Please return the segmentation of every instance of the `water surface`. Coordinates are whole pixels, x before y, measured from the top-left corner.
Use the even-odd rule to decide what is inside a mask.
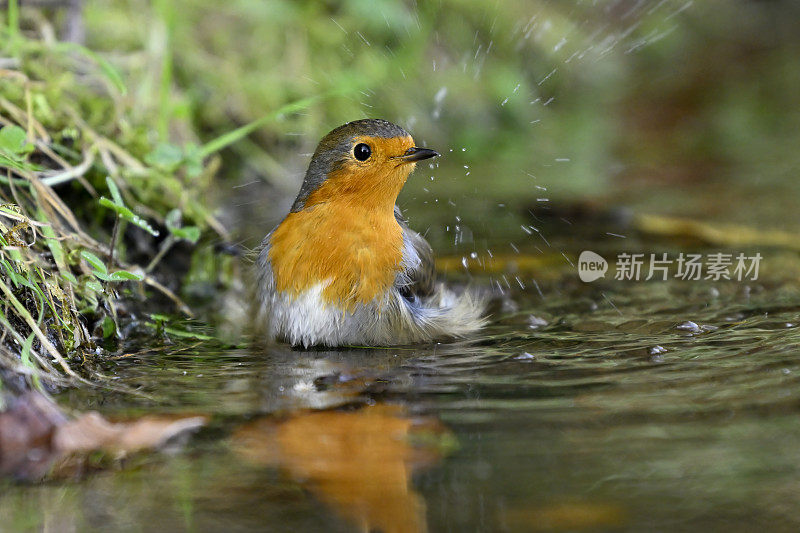
[[[679,530],[744,531],[768,525],[771,530],[795,530],[800,524],[797,481],[800,470],[800,364],[800,292],[785,269],[756,282],[616,281],[612,278],[585,285],[567,265],[534,286],[528,281],[542,272],[516,272],[524,284],[506,287],[505,307],[482,336],[468,341],[404,348],[298,351],[286,347],[219,349],[209,343],[186,340],[118,358],[112,370],[123,384],[139,389],[139,396],[99,390],[68,391],[58,398],[63,405],[121,417],[154,412],[211,414],[213,422],[181,451],[141,458],[71,480],[7,488],[0,497],[0,514],[17,529],[75,530],[168,530],[229,531],[260,529],[283,531],[428,530],[437,531],[602,531]],[[782,264],[786,255],[774,250],[762,265]],[[473,283],[489,285],[502,277],[476,274]]]

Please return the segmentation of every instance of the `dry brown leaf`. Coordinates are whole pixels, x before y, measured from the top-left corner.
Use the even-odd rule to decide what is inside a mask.
[[[96,412],[89,412],[58,427],[55,432],[53,439],[55,449],[66,454],[98,450],[131,453],[147,449],[159,449],[179,436],[195,430],[206,423],[205,417],[196,417],[177,419],[153,417],[145,417],[128,423],[111,423]]]
[[[8,399],[7,409],[0,414],[0,475],[26,479],[41,477],[48,469],[54,455],[52,436],[56,427],[68,421],[55,404],[41,394],[29,393],[16,398]]]
[[[41,394],[31,392],[8,401],[8,408],[0,414],[0,475],[32,480],[43,477],[53,464],[73,455],[101,451],[119,454],[161,448],[205,424],[206,418],[201,416],[178,418],[165,416],[157,417],[152,416],[129,422],[111,423],[96,412],[87,413],[73,420],[68,419],[56,404]]]

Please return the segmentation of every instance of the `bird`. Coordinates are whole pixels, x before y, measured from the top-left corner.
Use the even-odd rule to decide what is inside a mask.
[[[485,326],[485,298],[474,288],[454,289],[436,280],[433,250],[425,238],[409,227],[396,203],[399,193],[418,162],[439,156],[435,150],[416,146],[411,135],[400,126],[382,119],[360,119],[338,126],[322,138],[313,154],[298,194],[285,218],[262,241],[256,261],[257,307],[256,319],[269,340],[285,341],[295,347],[385,346],[416,344],[466,337]]]

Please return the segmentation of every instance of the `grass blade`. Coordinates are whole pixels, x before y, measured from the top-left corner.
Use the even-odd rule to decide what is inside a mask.
[[[332,93],[314,96],[299,100],[285,105],[280,108],[249,123],[224,134],[206,143],[200,147],[198,154],[200,158],[204,158],[228,146],[245,137],[257,129],[267,124],[285,114],[302,110],[307,108],[312,104],[324,97],[328,96]]]

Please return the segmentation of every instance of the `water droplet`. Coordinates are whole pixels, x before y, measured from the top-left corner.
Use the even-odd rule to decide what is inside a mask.
[[[530,315],[528,322],[528,329],[537,329],[549,325],[548,321],[540,317],[534,315]]]
[[[367,46],[371,46],[370,42],[368,41],[360,31],[356,31],[357,34]]]
[[[553,70],[538,82],[539,87],[540,86],[549,79],[552,75],[556,73],[557,69],[555,67]]]
[[[693,332],[694,333],[698,333],[702,331],[700,327],[695,322],[691,321],[687,321],[675,327],[676,329]]]

